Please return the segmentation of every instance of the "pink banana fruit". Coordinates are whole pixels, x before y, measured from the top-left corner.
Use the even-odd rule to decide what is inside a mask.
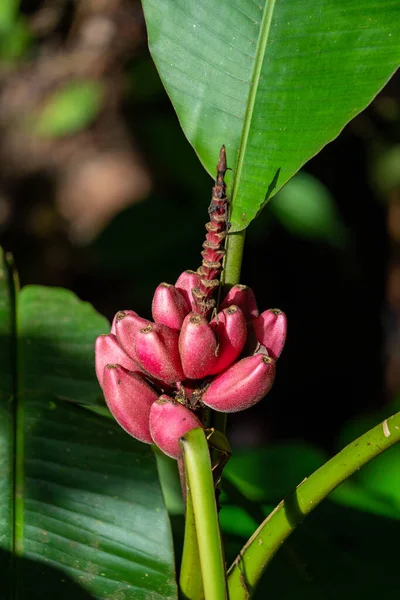
[[[211,323],[215,333],[216,338],[218,342],[218,357],[216,362],[209,372],[209,374],[217,374],[229,367],[239,356],[243,349],[246,341],[247,331],[246,320],[241,309],[234,305],[222,310]]]
[[[166,395],[162,395],[158,399],[152,406],[150,412],[150,431],[154,442],[164,453],[173,458],[178,459],[182,457],[182,451],[179,444],[179,439],[189,431],[202,425],[200,421],[191,410],[181,404],[174,401]]]
[[[103,382],[103,390],[106,402],[110,411],[122,428],[135,438],[143,442],[151,444],[153,441],[150,432],[149,418],[152,404],[157,400],[158,394],[155,390],[153,390],[140,374],[130,372],[122,366],[110,364],[104,367]]]
[[[116,336],[112,334],[98,336],[95,343],[95,359],[96,375],[101,386],[102,387],[104,368],[107,364],[118,364],[131,371],[138,370],[138,366],[124,351],[118,343]]]
[[[213,329],[205,317],[194,313],[189,313],[184,321],[180,332],[179,341],[179,351],[185,378],[192,379],[202,379],[211,373],[213,367],[217,361],[217,341]]]
[[[180,359],[178,345],[179,332],[164,325],[150,322],[147,326],[139,330],[135,336],[135,352],[139,365],[151,376],[158,380],[167,384],[171,384],[185,379]]]
[[[243,313],[247,323],[248,322],[259,315],[255,296],[251,288],[245,285],[239,284],[235,284],[228,292],[220,306],[221,310],[227,308],[231,305],[235,305],[239,307]]]
[[[166,283],[162,283],[156,288],[152,303],[152,310],[153,320],[157,323],[165,325],[173,329],[180,330],[184,319],[190,311],[188,303],[182,291],[171,285]]]
[[[203,403],[213,409],[220,412],[237,412],[251,407],[261,400],[269,391],[273,383],[275,376],[275,361],[270,357],[263,354],[256,354],[256,355],[244,358],[236,363],[220,374],[215,377],[202,396]]]
[[[199,287],[200,283],[200,275],[195,272],[196,271],[188,270],[182,273],[177,280],[174,287],[182,292],[191,310],[195,311],[197,305],[192,294],[192,290]]]
[[[283,349],[286,340],[287,332],[287,319],[285,314],[279,309],[268,309],[252,321],[252,325],[254,330],[257,341],[267,349],[269,355],[276,360],[278,359]]]

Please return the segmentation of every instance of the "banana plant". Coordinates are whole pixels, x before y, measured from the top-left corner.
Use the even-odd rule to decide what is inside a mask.
[[[285,540],[314,508],[331,493],[336,507],[344,506],[388,519],[393,530],[399,517],[395,499],[349,477],[379,455],[391,457],[400,438],[400,412],[383,416],[380,424],[367,428],[332,458],[300,452],[308,459],[280,497],[271,496],[267,483],[252,479],[258,456],[231,455],[225,431],[226,413],[247,409],[262,399],[271,387],[286,334],[286,318],[281,311],[259,311],[252,290],[239,283],[246,228],[284,184],[374,98],[399,65],[398,6],[393,0],[354,0],[345,4],[330,0],[240,0],[143,0],[151,53],[184,132],[206,170],[215,178],[201,267],[184,264],[174,286],[156,282],[150,322],[130,310],[118,311],[112,324],[67,290],[30,286],[20,289],[11,256],[2,257],[0,288],[0,386],[0,561],[2,597],[12,600],[59,598],[132,600],[140,599],[235,600],[276,595],[281,598],[294,595],[283,570],[279,571],[282,544],[298,572],[302,562]],[[185,502],[185,527],[182,553],[175,537],[180,574],[176,574],[171,524],[182,509],[178,479]],[[368,569],[362,568],[357,589],[339,588],[337,570],[331,586],[343,597],[368,596]],[[296,462],[300,451],[295,446],[279,454],[283,467]],[[297,586],[306,598],[323,597],[317,588]],[[271,455],[259,468],[268,481]],[[383,556],[386,566],[392,558],[379,550],[370,572]],[[225,559],[237,552],[230,566]]]

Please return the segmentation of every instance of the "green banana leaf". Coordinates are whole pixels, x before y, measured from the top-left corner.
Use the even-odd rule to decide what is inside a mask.
[[[155,460],[150,446],[135,442],[112,420],[89,411],[77,403],[99,406],[99,387],[94,374],[93,345],[96,336],[107,331],[110,324],[88,304],[81,302],[68,290],[30,286],[19,291],[15,287],[8,265],[2,259],[0,289],[0,467],[0,587],[2,599],[36,600],[54,598],[136,600],[171,600],[176,598],[176,590],[171,531],[158,480]]]
[[[303,164],[340,133],[343,127],[369,103],[388,80],[400,62],[399,5],[397,0],[353,0],[346,2],[334,0],[143,0],[151,53],[186,135],[208,172],[214,177],[219,150],[223,143],[227,149],[228,166],[233,169],[229,181],[233,208],[231,217],[232,231],[244,229],[257,214],[264,203],[292,177]]]

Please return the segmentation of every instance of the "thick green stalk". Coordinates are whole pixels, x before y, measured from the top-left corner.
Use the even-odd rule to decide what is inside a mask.
[[[222,282],[223,286],[230,287],[240,282],[240,276],[244,245],[245,237],[245,230],[236,233],[228,234],[225,247],[226,251],[226,255],[224,265],[224,269],[222,275]]]
[[[361,467],[391,446],[400,441],[400,411],[352,442],[300,484],[286,499],[282,501],[259,527],[243,548],[230,569],[228,575],[229,596],[230,600],[248,600],[251,596],[264,571],[271,560],[284,541],[302,520],[308,514],[339,485]]]
[[[156,459],[158,472],[165,503],[169,514],[182,514],[184,509],[183,504],[183,498],[186,498],[185,523],[185,533],[179,581],[180,596],[181,600],[204,600],[204,596],[197,539],[192,502],[190,492],[186,485],[183,461],[177,461],[165,455],[155,444],[152,448]]]
[[[191,494],[190,488],[187,488],[186,493],[185,531],[181,568],[179,582],[180,595],[183,600],[204,600],[204,595],[203,584],[197,538],[197,534]]]
[[[205,600],[228,600],[227,592],[225,566],[223,550],[219,526],[209,451],[207,441],[203,429],[199,428],[187,433],[181,440],[187,483],[190,492],[193,509],[195,530],[196,529]],[[183,556],[183,561],[191,561]]]

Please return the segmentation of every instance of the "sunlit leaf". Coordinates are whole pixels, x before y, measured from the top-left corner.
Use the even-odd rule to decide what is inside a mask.
[[[187,137],[210,174],[214,176],[220,145],[226,144],[229,165],[233,170],[230,180],[233,205],[232,231],[243,229],[255,217],[263,203],[282,187],[308,159],[339,134],[344,125],[365,107],[383,86],[400,63],[400,46],[398,4],[397,0],[354,0],[348,3],[332,0],[206,0],[143,0],[151,53]]]

